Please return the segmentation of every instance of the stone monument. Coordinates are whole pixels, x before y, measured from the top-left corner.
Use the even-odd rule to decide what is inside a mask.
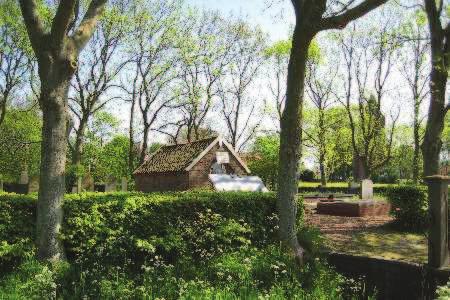
[[[373,200],[373,182],[369,179],[365,179],[361,181],[360,190],[360,199],[367,200]]]
[[[127,190],[127,188],[128,182],[126,177],[122,177],[121,186],[121,190],[122,192],[126,192]]]

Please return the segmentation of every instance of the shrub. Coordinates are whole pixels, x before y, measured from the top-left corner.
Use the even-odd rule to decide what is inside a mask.
[[[307,169],[306,169],[301,172],[300,176],[299,176],[301,181],[305,181],[307,182],[314,181],[315,177],[315,175],[314,171]]]
[[[427,188],[423,186],[405,185],[404,186],[392,187],[387,191],[386,195],[392,206],[391,212],[395,216],[397,224],[403,228],[413,230],[425,229],[428,224],[428,216],[427,209],[428,205]]]
[[[261,247],[275,240],[276,217],[275,212],[275,195],[270,193],[238,193],[182,192],[180,193],[149,194],[133,193],[115,193],[111,194],[93,193],[66,195],[64,205],[64,219],[62,237],[69,261],[86,264],[96,263],[111,266],[121,266],[128,260],[132,260],[131,268],[140,268],[149,257],[159,256],[174,265],[179,258],[184,256],[199,259],[216,255],[222,251],[237,249],[246,244]],[[0,268],[6,271],[18,263],[25,253],[32,253],[35,233],[35,214],[36,196],[26,196],[5,194],[0,196]]]
[[[446,286],[444,286],[438,287],[437,292],[437,299],[439,300],[443,300],[450,299],[450,281],[449,281]]]

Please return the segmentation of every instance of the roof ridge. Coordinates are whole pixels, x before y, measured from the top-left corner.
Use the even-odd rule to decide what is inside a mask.
[[[209,140],[214,140],[218,138],[220,136],[218,135],[212,135],[214,136],[210,136],[210,137],[197,140],[189,142],[179,143],[174,144],[170,145],[163,145],[162,147],[178,146],[183,145],[187,145],[195,143],[203,142]]]

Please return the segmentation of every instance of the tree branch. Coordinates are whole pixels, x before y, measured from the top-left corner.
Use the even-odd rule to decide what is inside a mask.
[[[107,0],[92,0],[86,13],[83,18],[83,19],[78,27],[75,31],[73,38],[74,43],[79,53],[82,50],[89,40],[93,33],[95,29],[96,24],[106,4]]]
[[[387,2],[389,0],[366,0],[361,3],[353,8],[349,9],[342,13],[334,16],[323,18],[320,26],[320,30],[337,29],[342,29],[346,27],[350,22],[363,16],[369,12]]]
[[[63,44],[65,36],[69,29],[69,26],[72,21],[74,13],[75,5],[76,0],[64,0],[66,1],[61,1],[58,7],[54,18],[52,23],[50,36],[52,36],[50,40],[55,50],[56,49],[62,49]]]
[[[41,52],[41,47],[45,34],[41,19],[39,17],[37,12],[36,1],[34,0],[19,0],[23,18],[26,26],[28,35],[33,49],[37,55]]]

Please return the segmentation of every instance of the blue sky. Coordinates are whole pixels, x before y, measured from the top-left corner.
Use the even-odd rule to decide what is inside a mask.
[[[188,5],[196,6],[200,8],[218,10],[225,15],[231,14],[247,18],[250,23],[259,25],[264,31],[268,33],[272,41],[288,38],[289,29],[294,22],[293,10],[289,1],[285,0],[273,0],[274,3],[269,7],[268,5],[272,0],[185,0]]]

